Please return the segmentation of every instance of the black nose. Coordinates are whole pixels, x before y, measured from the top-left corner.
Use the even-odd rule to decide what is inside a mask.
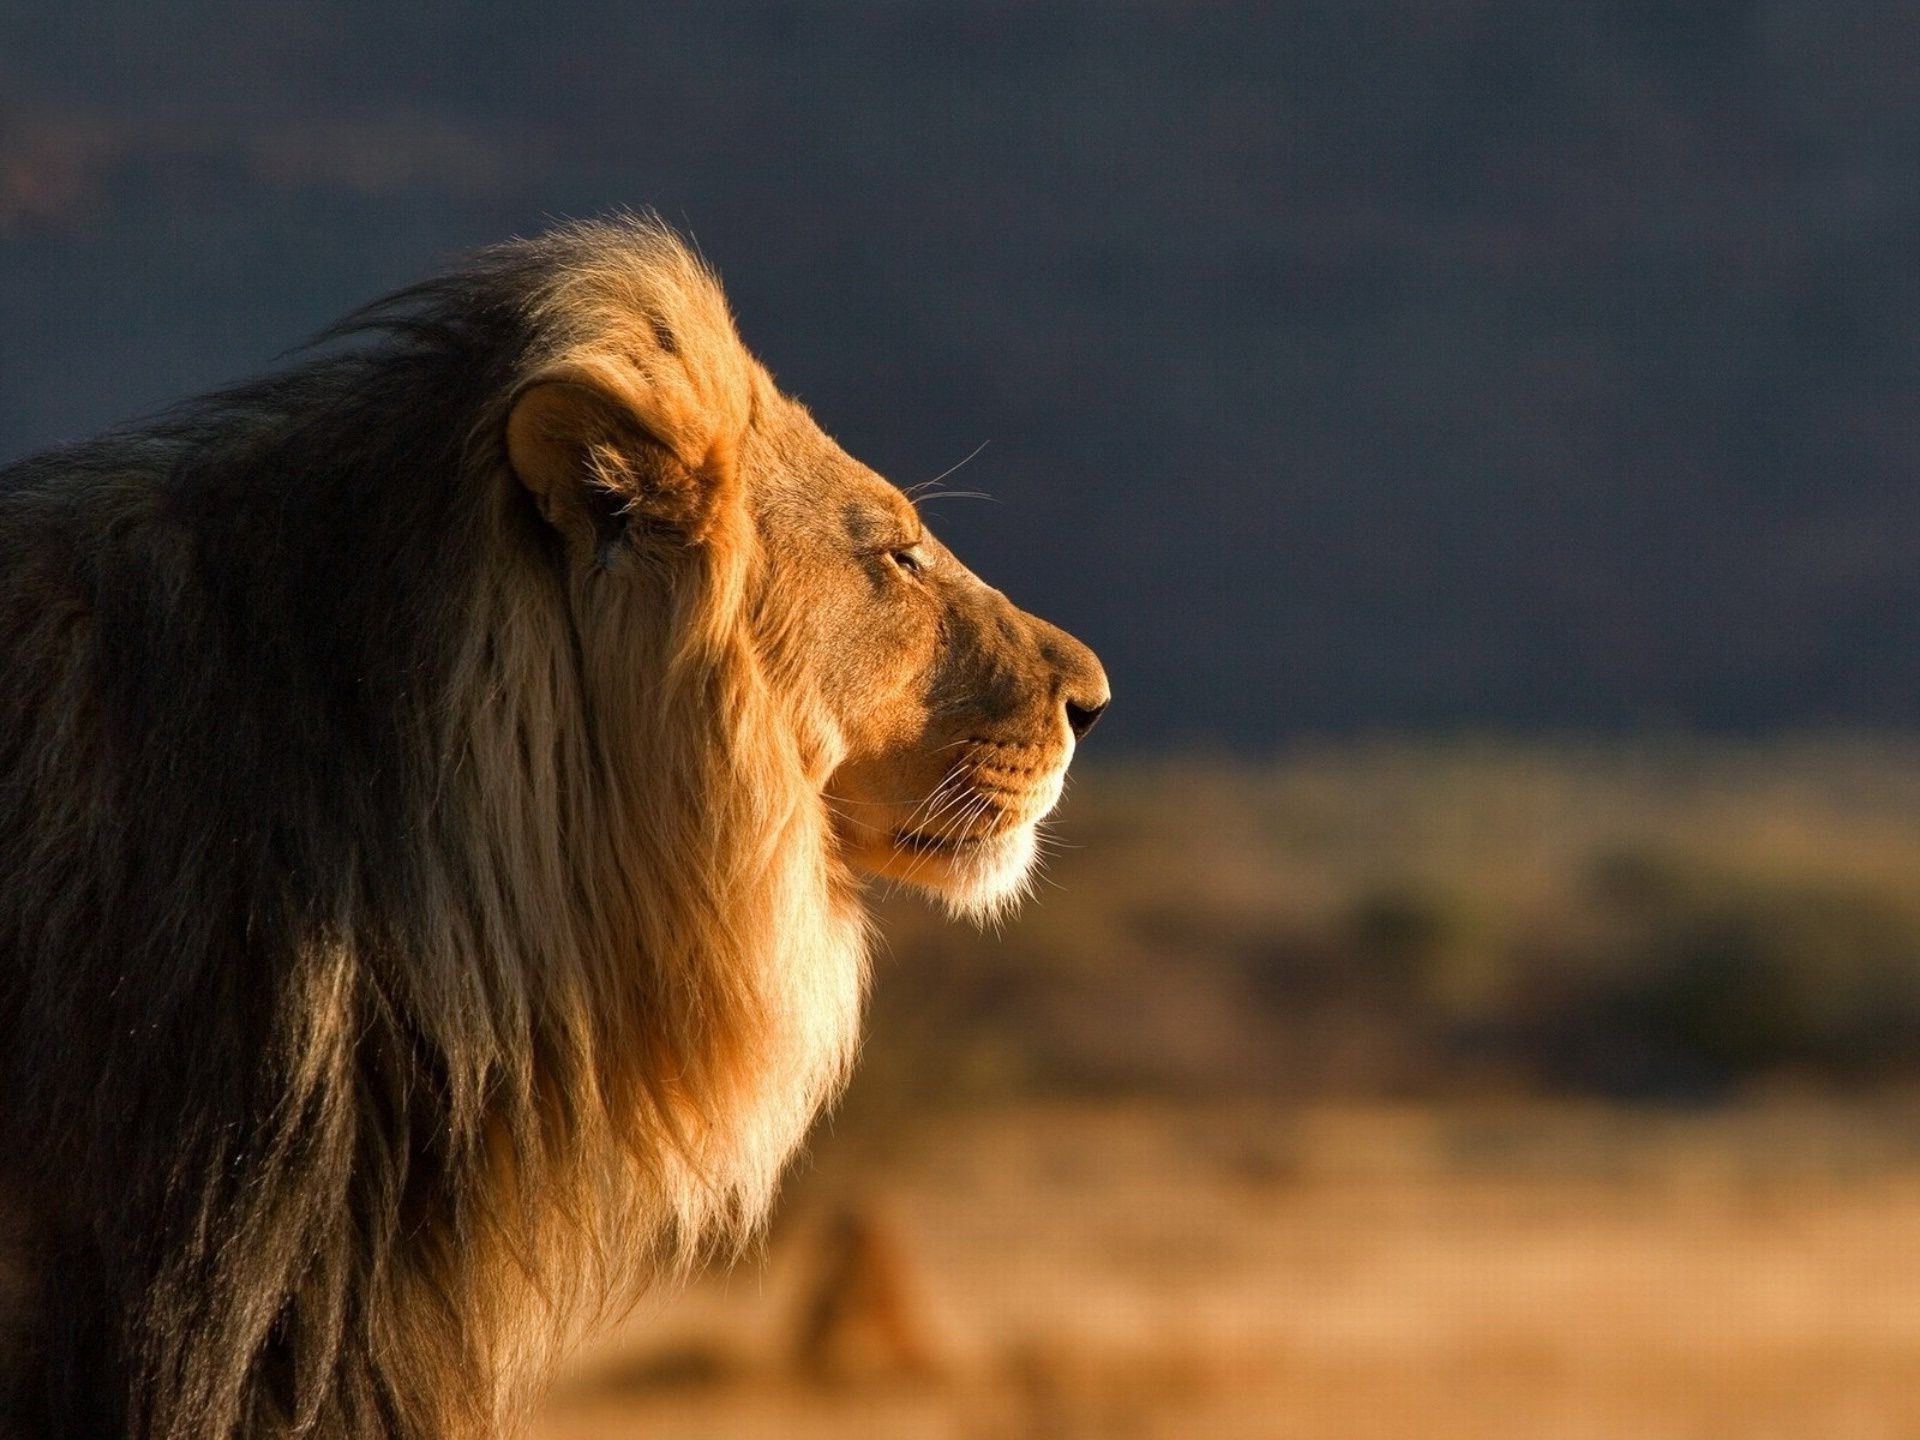
[[[1083,705],[1070,700],[1065,703],[1066,718],[1076,740],[1084,738],[1091,730],[1108,707],[1107,699],[1090,705]]]

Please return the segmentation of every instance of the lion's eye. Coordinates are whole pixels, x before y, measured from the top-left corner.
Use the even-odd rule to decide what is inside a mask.
[[[889,558],[906,574],[921,574],[925,568],[925,558],[918,546],[895,549],[889,553]]]

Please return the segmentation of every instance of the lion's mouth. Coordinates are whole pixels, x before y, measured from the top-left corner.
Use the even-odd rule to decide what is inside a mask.
[[[985,847],[1004,837],[1003,830],[988,834],[974,834],[954,836],[943,836],[907,831],[897,833],[894,838],[895,847],[917,854],[930,855],[946,855],[959,854]]]

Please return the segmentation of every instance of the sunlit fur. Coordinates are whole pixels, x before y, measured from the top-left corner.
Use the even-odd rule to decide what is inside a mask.
[[[650,1280],[752,1233],[809,1121],[842,1083],[856,1035],[866,955],[855,871],[923,884],[959,910],[991,914],[1020,889],[1073,744],[1067,717],[1105,704],[1105,680],[1090,651],[984,586],[928,538],[926,574],[896,573],[845,526],[919,523],[905,497],[835,447],[740,345],[717,284],[684,245],[656,223],[580,225],[501,249],[362,312],[294,370],[192,403],[148,426],[24,461],[0,476],[0,1296],[0,1437],[456,1437],[510,1433],[556,1357]]]

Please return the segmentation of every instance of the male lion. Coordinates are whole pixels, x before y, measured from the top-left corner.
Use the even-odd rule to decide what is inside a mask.
[[[0,474],[0,1179],[6,1355],[0,1432],[15,1437],[460,1436],[512,1430],[547,1364],[588,1322],[708,1241],[749,1232],[808,1122],[840,1082],[856,1032],[865,958],[857,873],[918,883],[963,911],[992,912],[1020,888],[1073,747],[1109,698],[1094,655],[982,584],[928,534],[908,498],[839,450],[740,344],[716,281],[666,228],[629,219],[505,246],[354,316],[299,368],[191,403],[156,424],[26,460]]]

